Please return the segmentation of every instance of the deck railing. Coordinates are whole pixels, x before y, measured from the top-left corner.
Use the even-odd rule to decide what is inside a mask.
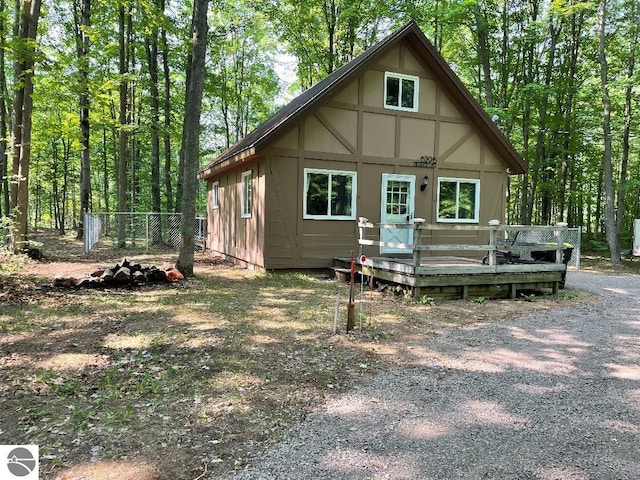
[[[555,251],[555,263],[563,263],[563,251],[567,248],[565,241],[568,228],[566,223],[559,223],[553,226],[507,225],[500,224],[497,220],[490,221],[488,225],[468,225],[426,224],[424,219],[416,218],[413,224],[385,224],[373,223],[361,216],[358,221],[360,254],[364,246],[376,246],[410,250],[413,255],[413,263],[415,268],[420,266],[422,252],[468,252],[475,251],[486,252],[485,265],[496,266],[499,253],[510,255],[514,252]],[[424,231],[440,231],[451,232],[474,231],[489,231],[489,244],[423,244],[422,240]],[[382,238],[380,231],[384,229],[413,229],[413,242],[410,244],[386,242],[366,238],[367,229],[373,229],[378,230],[378,238]],[[554,242],[528,244],[516,241],[520,232],[553,232]],[[513,238],[506,238],[506,232],[515,233]]]

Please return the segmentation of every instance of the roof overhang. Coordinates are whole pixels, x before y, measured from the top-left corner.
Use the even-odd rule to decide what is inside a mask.
[[[210,178],[223,173],[228,170],[237,168],[238,164],[245,163],[257,158],[255,147],[250,147],[220,162],[211,164],[198,173],[198,179],[202,180],[206,180]]]

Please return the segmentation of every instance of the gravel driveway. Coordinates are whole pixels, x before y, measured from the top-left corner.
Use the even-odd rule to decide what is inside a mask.
[[[601,304],[558,309],[515,320],[441,332],[439,336],[413,345],[416,367],[379,374],[373,382],[327,405],[323,412],[311,415],[277,448],[252,469],[234,475],[236,479],[444,479],[640,479],[640,277],[569,272],[568,286],[588,289],[604,297]]]

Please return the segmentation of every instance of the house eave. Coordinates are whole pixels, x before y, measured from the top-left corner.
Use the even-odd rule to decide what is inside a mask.
[[[252,160],[257,157],[256,151],[256,147],[251,147],[236,154],[217,163],[210,165],[198,173],[198,179],[203,180],[207,180],[217,175],[219,175],[233,168],[237,168],[238,164],[245,163]]]

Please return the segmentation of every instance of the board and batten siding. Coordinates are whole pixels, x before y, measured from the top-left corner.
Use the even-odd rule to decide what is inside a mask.
[[[208,238],[207,249],[223,253],[245,264],[261,268],[265,267],[263,260],[265,220],[265,199],[266,183],[264,158],[245,165],[241,168],[233,170],[218,176],[208,182],[208,201],[211,205],[212,194],[211,190],[214,182],[218,182],[218,193],[219,209],[208,208]],[[252,184],[253,194],[251,218],[243,218],[241,214],[242,182],[242,173],[252,170]]]

